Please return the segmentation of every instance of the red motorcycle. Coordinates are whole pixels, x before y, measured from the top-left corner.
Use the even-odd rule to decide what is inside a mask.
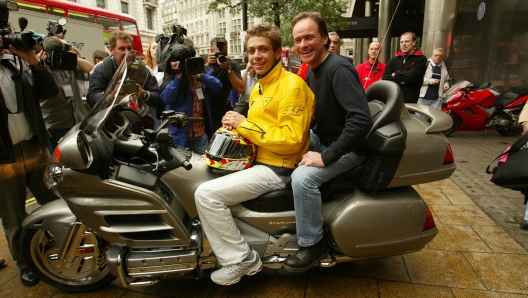
[[[505,92],[501,86],[492,85],[488,83],[483,85],[478,89],[468,81],[462,80],[453,85],[446,93],[443,99],[442,110],[450,115],[453,119],[453,126],[444,132],[446,136],[450,135],[456,130],[468,131],[477,130],[485,130],[488,128],[496,129],[501,135],[508,136],[514,136],[522,133],[522,128],[518,123],[518,117],[526,101],[528,101],[528,92],[527,88],[514,91]]]

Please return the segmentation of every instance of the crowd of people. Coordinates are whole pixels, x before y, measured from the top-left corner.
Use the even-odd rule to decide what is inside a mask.
[[[329,32],[323,17],[319,12],[302,12],[292,19],[292,35],[296,52],[303,62],[300,76],[286,71],[281,64],[282,35],[275,25],[267,23],[257,25],[247,31],[245,41],[248,57],[246,68],[242,71],[238,62],[230,60],[227,54],[228,43],[214,38],[210,41],[210,52],[204,59],[204,72],[197,74],[161,71],[157,54],[158,42],[150,43],[145,54],[144,63],[151,73],[144,85],[138,86],[138,96],[149,106],[148,111],[155,120],[154,127],[158,126],[161,112],[168,109],[186,113],[189,117],[203,117],[204,121],[185,128],[168,127],[175,143],[189,148],[198,154],[204,154],[214,132],[220,128],[236,131],[259,147],[254,165],[248,169],[223,176],[200,185],[195,194],[195,201],[202,225],[221,268],[212,273],[211,278],[216,284],[229,285],[237,282],[245,275],[254,275],[262,269],[262,263],[257,252],[251,249],[239,230],[228,207],[252,199],[272,190],[286,188],[289,181],[293,190],[299,250],[284,261],[284,269],[293,272],[306,272],[329,253],[329,246],[323,234],[323,221],[320,185],[364,162],[360,149],[372,125],[365,90],[378,80],[391,80],[400,86],[406,103],[419,103],[440,109],[440,99],[449,86],[449,74],[443,61],[444,49],[436,48],[428,60],[416,47],[416,35],[410,31],[400,35],[400,52],[384,64],[378,58],[382,44],[375,41],[368,46],[368,60],[355,67],[352,58],[340,55],[340,39],[336,32]],[[45,186],[42,179],[44,169],[59,139],[86,115],[101,97],[117,68],[132,48],[133,38],[125,32],[115,31],[109,35],[109,54],[102,49],[93,53],[93,63],[78,57],[76,71],[50,70],[43,62],[47,53],[18,49],[0,50],[0,77],[9,84],[0,85],[1,118],[8,126],[0,126],[0,192],[3,197],[0,214],[11,254],[20,270],[21,282],[27,286],[35,285],[39,278],[25,266],[19,242],[28,188],[34,194],[38,203],[43,204],[57,198]],[[192,40],[186,38],[170,65],[171,69],[180,69],[183,62],[196,55]],[[235,110],[232,94],[240,95],[240,101],[250,106],[246,112]],[[18,73],[25,74],[18,80],[12,80],[11,76]],[[225,53],[223,59],[219,58],[218,52]],[[524,223],[528,229],[528,214]],[[0,258],[0,267],[6,261]],[[87,104],[83,105],[83,95]]]

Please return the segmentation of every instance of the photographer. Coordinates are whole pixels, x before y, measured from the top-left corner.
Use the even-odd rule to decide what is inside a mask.
[[[103,60],[102,64],[95,68],[90,78],[90,82],[87,97],[88,104],[92,107],[98,102],[117,69],[129,51],[132,51],[132,47],[133,41],[131,35],[123,31],[116,30],[111,33],[109,39],[109,46],[112,56]],[[139,86],[139,91],[138,93],[142,100],[147,103],[147,106],[156,107],[160,100],[160,92],[156,78],[150,74],[146,80],[144,86]]]
[[[83,104],[81,90],[77,81],[86,81],[85,75],[93,69],[93,65],[88,61],[76,56],[76,65],[75,70],[70,70],[52,65],[48,65],[56,83],[59,87],[59,91],[56,96],[50,98],[45,102],[40,105],[47,129],[51,136],[48,151],[52,154],[58,142],[71,128],[84,119],[88,111]],[[61,51],[62,44],[67,44],[66,42],[54,36],[47,36],[44,41],[46,51],[41,51],[37,56],[42,60],[46,61],[51,52],[56,51]],[[72,47],[70,52],[75,53]]]
[[[210,53],[207,58],[205,65],[213,69],[211,75],[219,79],[223,85],[223,89],[220,94],[211,96],[212,119],[213,131],[223,126],[221,121],[226,112],[232,109],[228,97],[231,90],[233,87],[240,95],[244,90],[244,85],[241,78],[240,65],[235,61],[230,61],[227,52],[227,40],[221,36],[211,39],[211,44]],[[205,72],[210,73],[210,70]]]
[[[194,49],[187,45],[182,45],[173,53],[175,60],[170,64],[173,70],[179,69],[169,84],[163,90],[161,94],[161,99],[166,106],[166,110],[173,110],[177,112],[185,112],[188,117],[203,117],[205,122],[193,123],[184,128],[179,128],[169,125],[169,129],[176,145],[188,147],[196,153],[203,155],[209,143],[209,140],[213,133],[211,121],[211,110],[210,95],[219,94],[222,90],[222,83],[216,78],[210,75],[203,73],[190,75],[184,66],[185,60],[194,57],[196,53]],[[204,64],[200,57],[200,67]]]
[[[27,196],[27,187],[34,194],[38,203],[44,204],[57,198],[46,187],[43,180],[44,172],[49,161],[50,153],[45,149],[48,144],[48,135],[40,108],[39,99],[43,100],[56,95],[59,90],[50,72],[44,65],[43,61],[38,58],[34,50],[24,49],[16,49],[11,45],[7,46],[4,40],[12,40],[12,34],[7,34],[3,31],[0,40],[0,81],[0,124],[0,180],[0,215],[12,257],[16,262],[20,272],[21,283],[27,286],[32,286],[38,283],[39,279],[27,268],[21,250],[20,239],[22,231],[21,223],[27,215],[25,208],[25,203]],[[0,25],[4,29],[9,29],[6,23]],[[6,47],[13,55],[3,52]]]

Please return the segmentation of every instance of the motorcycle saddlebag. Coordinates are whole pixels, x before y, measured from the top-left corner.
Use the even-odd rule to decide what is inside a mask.
[[[368,155],[364,168],[358,181],[358,186],[367,190],[383,190],[389,185],[397,169],[406,147],[406,140],[407,132],[404,125],[401,121],[395,121],[380,128],[370,135],[365,144]]]

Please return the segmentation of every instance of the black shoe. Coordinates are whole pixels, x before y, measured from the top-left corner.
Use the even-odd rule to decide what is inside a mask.
[[[521,221],[520,228],[524,230],[528,230],[528,220],[524,220],[522,223]]]
[[[35,285],[39,282],[39,278],[31,271],[27,268],[23,268],[25,269],[21,269],[20,274],[21,283],[26,286],[31,286]]]
[[[296,254],[292,256],[287,257],[283,265],[284,269],[291,272],[304,272],[310,269],[316,265],[320,259],[324,257],[329,253],[329,249],[325,239],[323,237],[319,242],[312,246],[308,247],[300,247]]]

